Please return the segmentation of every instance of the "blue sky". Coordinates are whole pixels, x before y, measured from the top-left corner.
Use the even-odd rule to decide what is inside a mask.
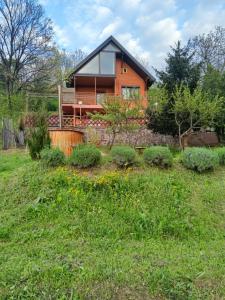
[[[138,56],[148,61],[150,66],[161,68],[163,67],[163,63],[170,46],[174,44],[178,39],[184,42],[190,37],[201,33],[208,32],[218,25],[225,27],[225,0],[110,0],[39,0],[44,7],[47,15],[52,19],[54,28],[56,35],[56,42],[60,47],[71,51],[79,48],[88,53],[96,47],[110,35],[114,35],[134,56]]]

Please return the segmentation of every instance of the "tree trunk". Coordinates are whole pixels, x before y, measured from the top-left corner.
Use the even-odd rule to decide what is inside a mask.
[[[7,89],[6,87],[7,91],[7,96],[8,106],[9,114],[12,115],[13,108],[12,105],[11,91],[10,82],[8,79],[6,83]]]
[[[112,135],[112,139],[110,143],[109,147],[110,151],[111,149],[114,144],[115,139],[116,135],[116,132],[113,132]]]
[[[181,132],[181,126],[178,126],[179,141],[179,145],[181,150],[184,150],[182,139],[183,138]]]

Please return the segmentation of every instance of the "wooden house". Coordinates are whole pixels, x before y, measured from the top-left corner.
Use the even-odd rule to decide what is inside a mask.
[[[59,87],[59,120],[60,128],[82,126],[88,125],[90,121],[87,114],[89,112],[103,111],[102,103],[107,96],[120,96],[124,99],[129,100],[138,95],[142,102],[143,106],[147,107],[147,89],[154,83],[155,78],[112,36],[106,40],[90,54],[76,66],[76,68],[70,76],[66,87]]]

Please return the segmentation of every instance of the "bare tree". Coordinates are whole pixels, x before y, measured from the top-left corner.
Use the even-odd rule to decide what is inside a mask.
[[[46,75],[46,69],[49,68],[48,62],[52,52],[52,43],[51,43],[53,32],[50,19],[46,18],[43,10],[36,0],[0,0],[0,62],[3,80],[5,85],[8,102],[8,107],[9,111],[12,111],[12,95],[28,85],[36,79]]]
[[[54,69],[52,73],[53,78],[52,79],[55,85],[58,84],[62,85],[67,78],[74,70],[78,63],[86,57],[86,53],[81,50],[82,49],[77,49],[73,51],[60,50],[56,48],[55,49],[55,60]]]
[[[195,51],[195,57],[197,58],[198,62],[201,62],[202,68],[204,73],[206,72],[208,65],[212,65],[212,66],[220,71],[224,71],[225,69],[225,28],[219,26],[217,27],[216,27],[214,31],[209,32],[208,34],[203,34],[195,37],[191,40],[191,44],[193,48]]]

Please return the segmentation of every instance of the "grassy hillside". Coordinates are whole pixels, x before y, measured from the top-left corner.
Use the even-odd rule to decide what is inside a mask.
[[[31,162],[27,154],[14,152],[0,155],[0,299],[216,299],[225,299],[224,259],[225,255],[224,238],[225,216],[225,169],[219,169],[215,172],[202,175],[183,169],[178,163],[170,170],[162,170],[150,168],[123,171],[97,169],[80,173],[70,168],[44,169],[38,162]]]

